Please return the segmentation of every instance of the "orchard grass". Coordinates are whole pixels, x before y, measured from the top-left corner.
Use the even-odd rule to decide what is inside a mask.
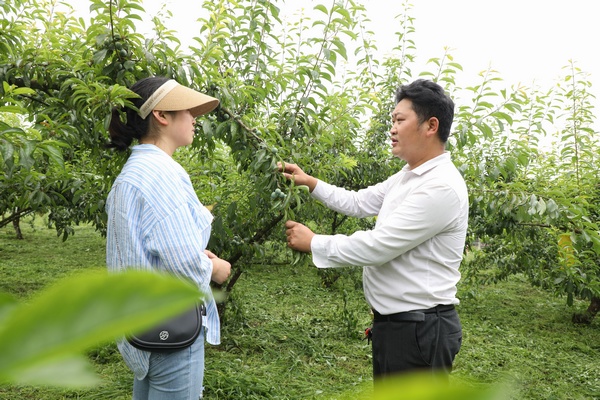
[[[227,301],[221,346],[206,346],[205,399],[326,399],[363,397],[371,388],[371,366],[370,347],[362,337],[362,332],[370,323],[370,316],[360,288],[360,270],[348,268],[331,288],[324,288],[316,268],[292,265],[282,262],[277,265],[249,265]],[[572,313],[587,308],[586,302],[576,302],[575,307],[567,307],[565,300],[530,286],[522,276],[515,276],[504,282],[486,287],[472,288],[460,287],[461,304],[458,308],[464,331],[463,347],[456,360],[452,383],[485,387],[506,385],[511,399],[600,399],[600,323],[597,319],[590,325],[574,325],[571,321]],[[80,226],[65,243],[53,230],[45,228],[42,216],[21,224],[25,240],[17,240],[11,227],[0,228],[0,291],[12,294],[23,301],[48,284],[75,272],[104,265],[105,241],[91,226]],[[104,343],[86,352],[103,383],[94,389],[67,389],[0,386],[0,399],[130,399],[133,376],[123,363],[114,343]]]

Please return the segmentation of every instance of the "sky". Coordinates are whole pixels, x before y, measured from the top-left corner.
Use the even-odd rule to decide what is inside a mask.
[[[592,83],[592,92],[596,97],[594,104],[596,110],[600,110],[600,58],[597,41],[600,37],[600,24],[597,12],[589,7],[595,0],[412,0],[411,16],[415,18],[414,23],[417,61],[424,63],[430,58],[443,56],[445,47],[450,48],[455,61],[463,67],[463,71],[457,78],[459,87],[478,82],[478,74],[489,67],[495,69],[507,87],[518,84],[530,87],[536,85],[547,89],[566,73],[562,70],[572,59],[576,66],[589,75],[589,79]],[[363,0],[371,23],[367,27],[374,32],[377,46],[384,57],[395,45],[395,32],[400,23],[394,18],[403,12],[403,0]],[[144,0],[143,5],[149,15],[153,15],[164,3],[173,14],[172,20],[165,22],[166,26],[181,33],[180,39],[184,43],[198,32],[197,20],[202,14],[202,0]],[[291,16],[303,7],[308,13],[317,3],[329,5],[335,0],[287,0],[282,7],[282,14]],[[88,7],[88,1],[72,0],[79,7]],[[413,69],[413,74],[418,76],[418,71]]]
[[[590,11],[590,0],[506,0],[500,1],[486,0],[415,0],[414,11],[417,49],[426,55],[441,56],[444,45],[456,50],[452,53],[456,61],[463,66],[465,75],[476,75],[490,65],[499,72],[501,77],[509,83],[522,83],[529,87],[535,82],[545,87],[564,74],[563,69],[572,59],[580,69],[589,74],[597,94],[600,87],[600,54],[595,50],[597,46],[595,42],[600,36],[600,26],[597,12]],[[390,20],[378,6],[376,14]],[[381,4],[385,1],[376,1],[370,4]]]

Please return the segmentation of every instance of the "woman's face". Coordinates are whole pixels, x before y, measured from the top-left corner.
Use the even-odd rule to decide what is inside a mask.
[[[163,132],[164,138],[172,147],[173,151],[178,148],[189,145],[193,142],[195,131],[195,123],[196,121],[189,110],[182,110],[184,111],[170,112],[165,114],[165,116],[169,122]]]

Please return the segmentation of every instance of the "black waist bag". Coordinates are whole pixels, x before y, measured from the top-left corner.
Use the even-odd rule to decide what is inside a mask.
[[[198,304],[194,308],[168,320],[164,321],[152,328],[140,334],[127,336],[128,342],[133,346],[142,350],[154,352],[169,352],[183,349],[192,345],[199,335],[202,327],[202,315],[206,313],[203,304]]]

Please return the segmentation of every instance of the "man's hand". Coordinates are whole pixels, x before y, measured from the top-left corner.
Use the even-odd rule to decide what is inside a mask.
[[[299,167],[295,164],[291,164],[287,163],[283,164],[279,161],[277,165],[279,171],[281,171],[286,179],[294,181],[295,185],[300,186],[306,186],[309,188],[309,192],[312,192],[317,184],[317,179],[307,174]]]
[[[288,247],[301,252],[310,253],[311,251],[311,243],[312,239],[315,235],[309,228],[304,225],[294,221],[289,220],[285,223]]]
[[[228,261],[221,259],[209,250],[205,250],[205,253],[212,262],[213,268],[211,277],[212,281],[216,282],[216,283],[220,284],[224,283],[229,276],[231,271],[231,265]]]

